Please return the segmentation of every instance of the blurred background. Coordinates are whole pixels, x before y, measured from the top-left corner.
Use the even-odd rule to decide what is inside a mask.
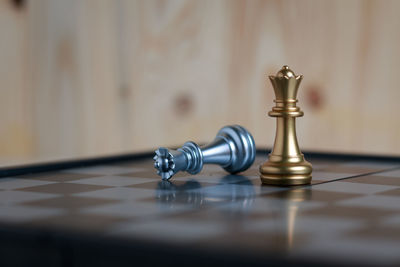
[[[301,150],[316,151],[400,155],[400,121],[398,112],[400,96],[400,1],[357,1],[353,0],[333,1],[222,1],[84,0],[0,0],[0,161],[1,165],[41,160],[82,157],[151,150],[156,147],[181,145],[188,140],[207,142],[212,140],[219,128],[227,124],[242,124],[254,135],[258,147],[272,147],[275,133],[275,119],[265,116],[273,105],[274,94],[267,76],[276,73],[285,63],[304,78],[299,91],[299,104],[306,116],[298,119],[297,130]]]

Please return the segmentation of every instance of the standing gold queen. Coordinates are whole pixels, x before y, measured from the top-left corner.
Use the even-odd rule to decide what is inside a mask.
[[[268,114],[269,116],[277,118],[277,122],[276,135],[273,149],[267,161],[260,166],[260,177],[263,184],[280,185],[286,186],[308,184],[311,182],[312,165],[304,159],[304,157],[299,148],[296,134],[295,121],[296,117],[301,117],[304,113],[296,106],[297,100],[297,91],[303,77],[302,75],[296,76],[294,72],[287,66],[283,66],[281,70],[274,76],[268,76],[273,86],[276,98],[274,101],[276,104]]]

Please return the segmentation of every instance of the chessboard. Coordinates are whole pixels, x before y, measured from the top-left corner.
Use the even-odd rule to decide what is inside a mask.
[[[178,264],[202,265],[209,264],[291,266],[318,266],[322,264],[353,266],[400,266],[400,158],[327,154],[306,153],[306,159],[313,164],[313,176],[311,185],[287,187],[261,185],[258,168],[267,157],[267,151],[258,151],[256,161],[250,169],[237,175],[227,174],[220,166],[205,165],[203,171],[196,175],[180,172],[169,181],[162,181],[157,175],[153,165],[152,154],[147,154],[26,166],[0,170],[0,243],[2,247],[0,264],[43,265],[70,265],[106,264],[131,265],[136,262],[167,265]]]

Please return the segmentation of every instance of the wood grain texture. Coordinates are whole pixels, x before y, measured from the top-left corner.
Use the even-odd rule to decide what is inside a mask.
[[[298,119],[298,138],[302,150],[336,151],[353,153],[400,154],[400,123],[397,112],[400,95],[398,79],[400,75],[400,1],[326,1],[309,0],[305,1],[194,1],[70,0],[29,0],[21,8],[17,8],[8,1],[0,1],[0,21],[1,47],[0,78],[2,85],[0,100],[0,157],[71,157],[148,150],[160,145],[168,146],[177,145],[189,139],[200,142],[210,141],[219,128],[226,124],[240,124],[251,130],[259,147],[272,146],[275,133],[275,121],[265,115],[273,105],[274,96],[267,75],[273,74],[285,63],[304,77],[299,93],[299,105],[305,112],[305,116]]]
[[[32,156],[34,149],[34,141],[32,125],[34,118],[32,115],[32,106],[30,86],[30,65],[27,38],[28,33],[27,26],[27,15],[26,10],[16,9],[11,1],[0,1],[0,34],[1,38],[0,45],[0,80],[1,84],[0,95],[0,155],[12,159],[24,159]]]

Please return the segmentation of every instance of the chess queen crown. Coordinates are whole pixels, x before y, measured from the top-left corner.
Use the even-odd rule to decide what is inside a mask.
[[[299,107],[296,107],[297,99],[297,95],[298,89],[303,77],[302,75],[297,75],[286,65],[274,76],[268,76],[273,86],[275,94],[276,99],[273,101],[277,104],[268,114],[273,117],[280,117],[284,116],[299,117],[303,116],[304,114]]]

